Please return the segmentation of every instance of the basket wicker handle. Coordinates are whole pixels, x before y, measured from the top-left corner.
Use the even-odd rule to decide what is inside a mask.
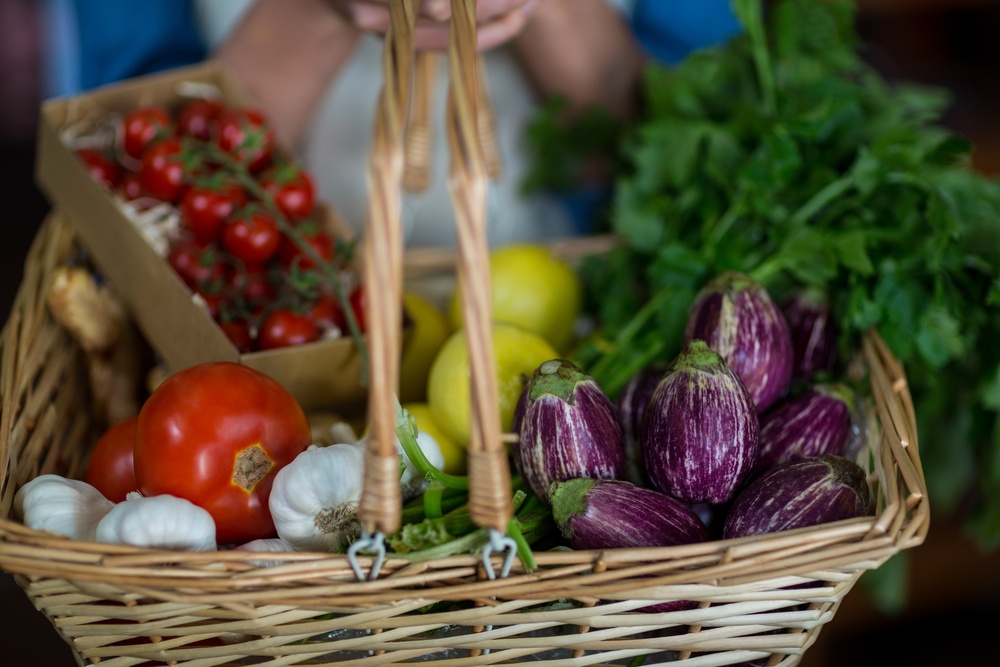
[[[399,527],[401,516],[398,463],[394,430],[401,339],[402,259],[401,198],[407,117],[414,57],[413,38],[416,13],[415,0],[393,0],[383,59],[384,86],[376,112],[374,138],[369,160],[369,213],[365,228],[364,279],[368,288],[369,400],[370,436],[365,455],[365,477],[358,515],[367,532],[393,533]],[[457,264],[471,377],[471,428],[468,454],[470,485],[469,509],[475,524],[505,532],[511,515],[510,475],[503,443],[493,355],[491,291],[487,271],[489,253],[485,227],[486,215],[487,174],[481,143],[483,135],[478,113],[483,100],[479,87],[480,68],[476,47],[475,0],[452,0],[452,18],[448,48],[450,81],[446,123],[450,158],[449,185],[457,227]]]
[[[424,192],[428,186],[430,179],[430,166],[432,151],[431,143],[433,138],[432,125],[433,102],[441,54],[431,51],[422,51],[416,55],[416,68],[412,102],[405,138],[405,165],[403,179],[403,188],[409,192]]]
[[[406,191],[416,193],[425,191],[430,183],[433,135],[433,103],[441,54],[433,51],[422,51],[416,55],[416,69],[411,108],[406,130],[403,187]],[[479,88],[478,123],[480,143],[489,178],[497,182],[502,176],[503,166],[497,142],[494,115],[482,58],[477,55],[479,77]]]
[[[402,264],[401,185],[404,160],[404,137],[414,59],[414,32],[417,9],[416,0],[393,0],[391,7],[391,24],[386,35],[383,59],[383,88],[377,104],[373,140],[368,166],[369,210],[364,232],[363,257],[363,275],[366,291],[370,360],[368,372],[368,411],[370,434],[365,452],[365,477],[359,507],[359,517],[366,531],[390,534],[399,528],[401,517],[401,499],[394,427],[396,416],[394,397],[397,393],[401,339]]]
[[[510,477],[505,448],[501,438],[501,428],[492,336],[492,309],[489,273],[489,251],[485,226],[488,178],[481,144],[480,105],[484,98],[480,94],[479,78],[481,72],[476,50],[477,29],[474,0],[452,0],[452,18],[448,51],[450,84],[448,94],[446,123],[450,158],[449,185],[457,227],[457,263],[464,330],[468,348],[471,382],[470,439],[468,449],[468,469],[470,480],[469,508],[472,518],[477,525],[505,532],[512,513],[510,493]]]

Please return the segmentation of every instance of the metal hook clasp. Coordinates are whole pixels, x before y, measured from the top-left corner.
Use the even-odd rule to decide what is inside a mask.
[[[491,527],[489,531],[489,541],[484,546],[481,553],[483,566],[489,579],[494,580],[497,576],[492,565],[491,556],[496,553],[507,552],[499,576],[503,578],[508,576],[517,553],[517,544],[514,540]]]
[[[348,561],[355,575],[359,581],[372,581],[377,579],[386,556],[385,536],[380,530],[370,535],[367,531],[363,531],[361,536],[348,547],[347,555]],[[360,551],[375,551],[375,559],[367,577],[363,572],[357,560]]]

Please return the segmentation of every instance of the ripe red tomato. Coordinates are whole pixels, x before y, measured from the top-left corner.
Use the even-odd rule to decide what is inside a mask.
[[[293,164],[283,164],[279,167],[271,169],[262,174],[260,178],[262,186],[272,197],[276,206],[289,220],[294,221],[305,219],[313,213],[315,206],[315,187],[312,179],[306,171]]]
[[[207,243],[220,239],[225,220],[246,203],[247,198],[244,189],[233,183],[214,187],[192,186],[186,191],[181,200],[180,208],[182,221],[200,243]]]
[[[180,240],[171,245],[167,256],[168,262],[175,271],[191,289],[195,290],[210,283],[224,279],[226,273],[226,269],[219,252],[214,246],[203,247],[192,241]]]
[[[140,490],[135,475],[133,461],[133,447],[136,431],[137,417],[131,417],[118,422],[105,431],[99,439],[91,454],[83,481],[93,486],[109,500],[116,503],[124,501],[127,493]]]
[[[250,328],[247,322],[241,319],[236,319],[219,322],[219,326],[240,353],[246,353],[252,351],[254,342],[250,332]]]
[[[180,200],[184,190],[184,170],[182,145],[179,139],[172,137],[158,142],[152,145],[144,152],[139,173],[140,182],[149,195],[165,202],[176,202]]]
[[[109,158],[101,151],[94,149],[80,149],[76,151],[78,157],[85,165],[91,178],[110,190],[117,185],[121,178],[121,168],[116,162]]]
[[[267,303],[275,298],[277,293],[275,288],[268,279],[266,266],[261,265],[249,265],[240,268],[232,267],[227,276],[227,281],[234,293],[238,293],[251,305]]]
[[[346,331],[347,327],[345,317],[343,311],[338,302],[332,295],[323,293],[314,302],[307,315],[312,322],[322,330],[330,329],[335,327],[342,331]]]
[[[172,134],[172,126],[169,114],[162,108],[155,106],[139,107],[126,114],[122,122],[122,148],[126,154],[136,159],[141,159],[145,151],[155,140],[164,138]]]
[[[367,302],[363,286],[358,286],[353,290],[349,296],[349,302],[360,331],[365,332],[367,327],[366,324],[366,316]]]
[[[331,262],[334,256],[335,244],[334,238],[316,225],[311,223],[305,223],[296,228],[305,244],[321,259],[326,262]],[[281,264],[289,268],[294,262],[302,269],[312,269],[318,265],[287,235],[283,235],[278,252],[278,259]]]
[[[150,395],[139,413],[134,451],[136,476],[144,495],[169,494],[184,498],[206,509],[215,519],[219,544],[241,543],[275,534],[267,502],[276,473],[310,445],[310,427],[301,407],[292,394],[266,374],[233,362],[210,362],[189,367],[170,376]]]
[[[285,309],[279,309],[270,314],[262,324],[258,333],[258,346],[263,350],[298,345],[314,341],[319,338],[320,331],[316,324],[307,316]]]
[[[241,108],[223,111],[218,118],[219,132],[218,143],[221,148],[235,156],[253,172],[259,172],[269,164],[272,156],[275,140],[274,132],[263,113],[255,109]]]
[[[224,109],[222,103],[216,100],[202,99],[196,99],[186,103],[177,116],[177,130],[180,134],[193,137],[200,140],[209,141],[214,140],[218,133],[218,117]]]
[[[118,189],[121,196],[128,201],[132,201],[140,198],[146,196],[145,192],[140,181],[137,173],[128,171],[124,173],[121,178]]]
[[[280,245],[281,233],[275,220],[262,209],[255,207],[245,209],[229,219],[224,226],[222,238],[224,247],[234,256],[248,264],[262,264],[274,256]]]

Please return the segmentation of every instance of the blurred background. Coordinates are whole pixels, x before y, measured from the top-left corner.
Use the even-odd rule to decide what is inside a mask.
[[[863,580],[845,600],[832,623],[826,627],[801,664],[805,667],[884,665],[996,665],[993,623],[1000,615],[1000,552],[983,552],[962,530],[962,515],[934,517],[927,543],[909,553],[908,597],[900,612],[889,614],[876,608]],[[992,176],[1000,176],[1000,51],[993,40],[1000,31],[1000,0],[859,0],[859,27],[868,60],[888,78],[943,86],[952,91],[955,100],[943,123],[966,136],[974,143],[973,167]],[[34,148],[38,106],[44,95],[46,74],[43,2],[39,0],[0,0],[0,235],[0,311],[5,322],[20,281],[24,257],[36,230],[49,206],[34,185]],[[9,576],[0,575],[0,607],[4,621],[0,626],[0,663],[7,667],[69,667],[76,664],[68,648]]]

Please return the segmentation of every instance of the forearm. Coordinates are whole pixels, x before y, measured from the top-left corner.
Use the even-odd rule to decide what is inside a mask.
[[[329,8],[323,0],[258,0],[214,55],[245,84],[270,119],[283,143],[293,147],[297,145],[324,93],[353,51],[360,33]]]
[[[572,112],[599,105],[621,118],[631,114],[635,106],[637,85],[644,58],[624,18],[604,0],[541,0],[521,34],[513,42],[514,49],[525,71],[543,97],[561,96],[566,99]]]

